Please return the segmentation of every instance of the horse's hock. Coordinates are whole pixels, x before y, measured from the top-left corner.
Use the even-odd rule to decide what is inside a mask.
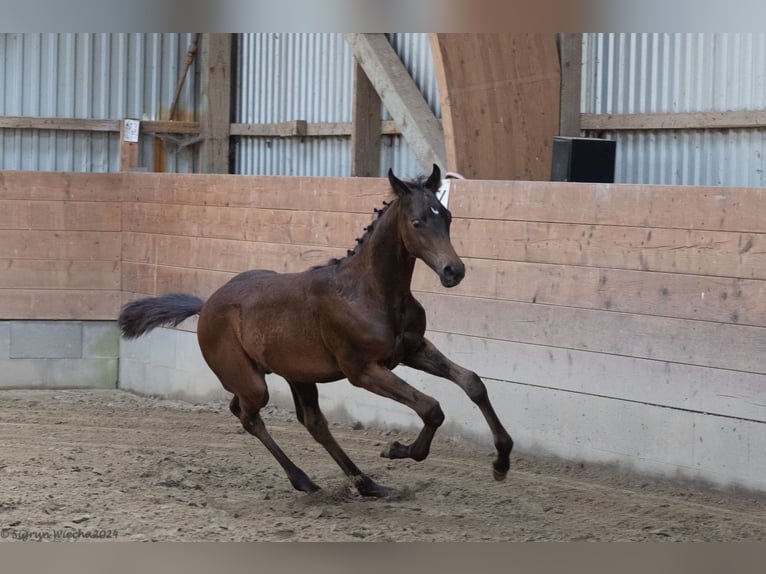
[[[763,190],[460,180],[451,182],[452,241],[468,268],[462,284],[447,292],[433,273],[418,263],[412,287],[428,313],[428,337],[448,356],[480,374],[499,413],[521,452],[540,452],[577,460],[619,463],[644,472],[696,478],[766,491],[766,360],[766,222]],[[0,185],[0,387],[116,385],[124,389],[198,401],[223,397],[220,385],[199,356],[194,321],[116,346],[115,320],[122,304],[138,297],[185,291],[204,298],[241,270],[256,268],[295,272],[345,254],[390,190],[384,179],[294,178],[206,175],[3,172]],[[340,382],[319,388],[327,417],[354,419],[367,426],[419,428],[419,419],[407,409]],[[448,419],[439,434],[453,434],[488,443],[482,415],[455,385],[400,367],[401,377],[440,401]],[[290,393],[282,380],[270,379],[271,401],[291,407]]]

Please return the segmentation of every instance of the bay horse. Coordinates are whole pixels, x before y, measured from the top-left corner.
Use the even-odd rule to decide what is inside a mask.
[[[345,378],[353,385],[405,404],[422,418],[423,428],[411,445],[393,441],[380,455],[391,459],[410,458],[420,462],[427,457],[434,434],[445,418],[438,402],[409,385],[392,371],[399,363],[447,379],[460,386],[481,411],[491,430],[497,455],[493,463],[494,479],[503,480],[508,472],[513,441],[493,409],[483,382],[476,374],[450,361],[425,336],[427,314],[412,294],[410,285],[416,258],[424,261],[448,288],[460,284],[466,268],[452,246],[449,236],[451,215],[435,196],[441,181],[439,166],[434,165],[430,177],[404,182],[389,170],[388,176],[395,198],[376,211],[377,217],[345,257],[298,273],[281,274],[268,270],[250,270],[237,275],[211,295],[206,302],[188,294],[173,294],[136,300],[122,307],[118,323],[125,338],[135,338],[161,325],[174,326],[194,314],[199,314],[197,334],[202,355],[225,389],[234,395],[229,406],[246,431],[258,438],[282,466],[294,488],[311,494],[320,488],[286,456],[269,433],[259,413],[269,399],[265,375],[275,372],[287,381],[294,400],[297,418],[328,452],[363,496],[382,497],[393,492],[361,472],[336,442],[319,407],[317,384]]]

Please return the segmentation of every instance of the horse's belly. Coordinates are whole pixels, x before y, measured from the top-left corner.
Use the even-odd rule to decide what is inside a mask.
[[[333,355],[325,348],[323,343],[320,339],[308,336],[304,333],[283,333],[271,332],[255,333],[248,337],[246,346],[248,352],[255,362],[269,372],[277,374],[290,381],[299,382],[327,382],[337,380],[344,377]]]

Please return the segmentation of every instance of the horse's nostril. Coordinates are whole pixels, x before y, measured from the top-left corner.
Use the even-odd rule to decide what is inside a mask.
[[[461,263],[460,265],[448,265],[443,268],[443,278],[451,282],[459,282],[464,277],[465,269]]]

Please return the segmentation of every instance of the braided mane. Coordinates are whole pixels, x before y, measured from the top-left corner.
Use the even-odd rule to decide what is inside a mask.
[[[363,234],[359,237],[356,238],[356,245],[351,249],[347,250],[346,256],[339,258],[331,258],[326,264],[322,264],[312,267],[312,269],[316,269],[330,266],[337,265],[351,257],[355,254],[360,245],[366,241],[373,231],[377,223],[382,216],[389,208],[393,204],[395,200],[383,201],[383,207],[379,209],[375,208],[373,210],[376,216],[370,224],[363,229]]]
[[[379,209],[374,207],[375,218],[368,226],[364,228],[364,232],[361,236],[356,238],[356,245],[351,249],[347,250],[346,256],[339,258],[332,258],[325,264],[320,264],[311,268],[314,269],[337,265],[351,257],[356,253],[360,245],[369,237],[378,221],[382,216],[396,200],[396,197],[390,201],[383,201],[383,207]],[[410,184],[414,187],[423,188],[428,178],[424,174],[410,180]]]

